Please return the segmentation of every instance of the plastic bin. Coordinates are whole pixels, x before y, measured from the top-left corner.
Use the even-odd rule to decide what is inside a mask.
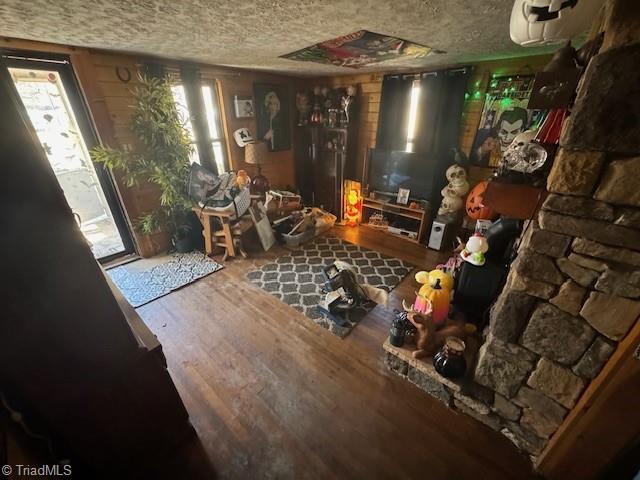
[[[303,243],[308,241],[315,237],[316,233],[315,229],[311,228],[301,233],[292,235],[286,234],[282,234],[282,237],[286,245],[290,247],[296,247]]]

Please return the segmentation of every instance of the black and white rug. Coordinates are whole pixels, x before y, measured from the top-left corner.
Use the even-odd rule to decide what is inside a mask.
[[[308,243],[302,245],[288,255],[280,257],[275,261],[247,274],[249,281],[302,313],[313,321],[341,337],[346,336],[355,326],[373,307],[356,309],[350,312],[348,326],[339,326],[318,311],[317,306],[318,302],[323,296],[322,290],[326,280],[322,269],[336,260],[341,260],[353,266],[358,274],[358,281],[390,291],[397,286],[408,273],[414,268],[411,264],[395,258],[387,257],[379,253],[331,236],[321,236]]]
[[[143,259],[107,270],[107,273],[128,301],[134,307],[138,307],[191,283],[198,279],[220,270],[223,266],[200,252],[192,252],[188,253],[176,253],[148,259]]]

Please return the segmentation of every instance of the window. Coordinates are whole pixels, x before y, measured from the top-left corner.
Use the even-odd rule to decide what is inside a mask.
[[[193,148],[190,159],[190,163],[196,163],[201,164],[197,145],[189,111],[187,104],[185,90],[183,85],[173,85],[171,88],[178,112],[183,122],[183,126],[188,132]]]
[[[221,173],[227,170],[226,165],[226,161],[224,153],[224,136],[222,130],[219,112],[217,93],[215,89],[210,85],[203,85],[201,89],[205,111],[207,130],[209,134],[208,140],[211,144],[213,152],[214,159],[218,172]]]
[[[220,112],[217,92],[214,83],[201,81],[196,87],[200,92],[189,90],[190,85],[181,83],[171,86],[172,92],[178,111],[184,122],[184,126],[188,133],[193,147],[191,158],[191,163],[197,163],[221,173],[228,170],[225,152],[225,140],[221,122]]]
[[[410,98],[409,116],[408,123],[407,141],[405,150],[408,152],[413,152],[414,148],[414,143],[418,103],[421,91],[420,82],[419,80],[414,80],[412,84]]]

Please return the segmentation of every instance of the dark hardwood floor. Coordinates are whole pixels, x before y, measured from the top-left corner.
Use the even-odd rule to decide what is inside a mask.
[[[220,478],[370,478],[460,479],[469,478],[530,478],[530,462],[503,436],[467,416],[453,411],[406,381],[388,372],[384,365],[382,344],[388,332],[392,314],[378,305],[345,339],[340,339],[244,279],[244,274],[282,254],[285,250],[279,246],[266,253],[254,246],[249,260],[235,259],[227,261],[224,269],[136,310],[162,342],[171,374],[186,405],[204,451]],[[333,232],[347,240],[429,269],[449,256],[367,229],[336,228]],[[402,297],[412,299],[416,285],[411,274],[392,293],[390,307],[399,307]]]

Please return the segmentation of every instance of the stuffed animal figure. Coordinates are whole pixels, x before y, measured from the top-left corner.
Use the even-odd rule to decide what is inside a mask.
[[[417,333],[416,342],[417,349],[412,353],[414,358],[420,358],[429,355],[432,351],[432,347],[431,343],[433,339],[433,335],[435,331],[435,325],[433,324],[431,312],[425,314],[421,314],[414,312],[410,312],[407,314],[407,318],[416,328]]]
[[[238,170],[237,175],[236,182],[238,187],[242,189],[248,186],[250,186],[250,182],[251,182],[250,178],[245,170]]]
[[[438,351],[444,344],[447,337],[457,337],[463,340],[468,336],[474,334],[476,330],[475,324],[465,323],[463,319],[456,319],[448,320],[446,324],[439,326],[434,324],[432,313],[422,314],[415,312],[407,312],[407,318],[416,328],[416,350],[412,352],[413,358],[420,358],[432,355]]]

